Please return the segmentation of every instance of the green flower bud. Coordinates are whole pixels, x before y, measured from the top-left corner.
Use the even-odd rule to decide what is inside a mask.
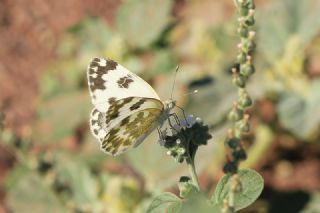
[[[241,26],[237,29],[239,30],[237,30],[241,37],[245,38],[248,37],[249,32],[247,27],[243,26]]]
[[[249,95],[245,93],[245,94],[240,95],[240,97],[238,101],[238,103],[239,107],[243,108],[243,109],[251,106],[252,104],[252,100]]]
[[[247,60],[247,54],[243,52],[242,52],[238,54],[237,58],[237,62],[241,64],[245,63]]]
[[[241,132],[249,132],[250,130],[250,126],[248,122],[244,120],[245,121],[241,121],[237,127]]]
[[[230,120],[236,122],[234,121],[238,121],[242,119],[243,117],[243,110],[242,110],[237,107],[233,107],[233,109],[229,112],[228,117]]]
[[[255,44],[252,40],[246,39],[243,44],[241,50],[245,52],[245,53],[249,53],[249,54],[253,52],[255,49]]]
[[[239,11],[240,15],[243,16],[247,16],[249,12],[249,8],[246,7],[246,5],[241,5]]]
[[[247,78],[245,76],[241,75],[235,75],[232,79],[233,84],[234,84],[239,87],[243,88],[245,87]]]
[[[255,5],[253,0],[249,0],[247,4],[247,7],[250,9],[255,9]]]
[[[251,64],[245,63],[247,64],[242,64],[244,65],[240,66],[240,74],[246,77],[248,77],[254,73],[255,72],[254,68],[255,67]]]
[[[247,26],[253,26],[255,22],[254,17],[253,16],[249,16],[244,20],[244,24]]]

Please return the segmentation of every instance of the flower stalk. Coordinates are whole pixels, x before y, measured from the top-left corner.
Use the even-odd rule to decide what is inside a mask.
[[[223,168],[225,173],[231,176],[228,195],[224,202],[222,210],[223,213],[231,213],[235,212],[235,207],[234,198],[237,193],[241,192],[241,183],[238,174],[238,169],[240,162],[246,159],[246,153],[241,144],[242,135],[250,131],[249,118],[250,118],[246,111],[252,104],[252,100],[246,89],[247,82],[251,76],[255,71],[253,60],[253,53],[255,49],[255,44],[254,40],[256,32],[252,30],[255,22],[254,16],[255,10],[254,0],[234,0],[238,15],[238,27],[237,32],[240,38],[240,42],[238,46],[237,64],[240,66],[232,68],[232,83],[238,87],[238,98],[233,104],[233,106],[228,116],[229,120],[233,122],[233,127],[229,130],[225,143],[228,149],[227,160]]]
[[[160,137],[160,142],[167,150],[168,148],[167,154],[171,156],[179,163],[186,162],[188,166],[191,178],[184,176],[180,179],[180,194],[182,194],[182,197],[186,197],[190,190],[190,188],[196,188],[197,191],[201,191],[195,167],[194,159],[199,146],[206,145],[208,141],[211,137],[208,126],[203,124],[202,120],[200,118],[190,115],[184,120],[180,121],[171,127],[171,133],[168,134],[166,130],[162,131],[159,131]]]
[[[200,187],[199,181],[198,178],[195,167],[194,160],[195,159],[189,159],[191,160],[187,160],[187,163],[189,170],[191,176],[192,182],[199,192],[201,190]]]

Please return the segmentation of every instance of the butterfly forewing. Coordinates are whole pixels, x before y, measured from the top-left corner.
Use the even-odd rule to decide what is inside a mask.
[[[112,60],[108,59],[100,58],[93,58],[88,67],[87,74],[89,89],[91,98],[93,103],[97,109],[101,112],[106,112],[111,105],[117,100],[129,97],[133,97],[137,96],[142,97],[152,98],[160,100],[159,96],[157,94],[150,85],[138,76],[116,62]]]

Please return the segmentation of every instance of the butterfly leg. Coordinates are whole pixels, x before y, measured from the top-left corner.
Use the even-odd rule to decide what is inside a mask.
[[[158,135],[159,133],[160,140],[164,140],[165,137],[164,136],[162,132],[159,127],[157,127]]]
[[[169,125],[172,129],[174,128],[172,124],[170,118],[170,114],[168,118],[167,118]]]
[[[174,127],[177,126],[179,127],[180,126],[180,122],[176,114],[177,113],[171,113],[173,114],[169,114],[168,118],[167,118],[169,126],[171,127],[171,129],[175,130],[176,132],[180,131]],[[170,118],[173,117],[176,123],[177,124],[173,125]]]
[[[184,118],[187,125],[189,126],[189,124],[186,118],[186,116],[183,108],[177,105],[175,106],[182,111],[183,115]]]
[[[169,114],[168,120],[170,120],[170,117],[173,117],[177,125],[180,125],[180,121],[176,113],[173,113]]]

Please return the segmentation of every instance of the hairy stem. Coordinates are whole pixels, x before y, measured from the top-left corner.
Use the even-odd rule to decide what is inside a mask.
[[[196,187],[198,190],[198,191],[202,190],[200,189],[200,185],[198,179],[198,178],[195,167],[194,160],[190,158],[189,159],[187,162],[188,168],[189,168],[189,172],[190,172],[193,183]]]

